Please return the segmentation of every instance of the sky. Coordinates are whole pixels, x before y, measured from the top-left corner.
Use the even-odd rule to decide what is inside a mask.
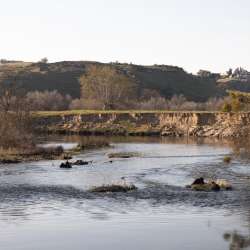
[[[51,62],[66,61],[97,61],[105,63],[112,62],[131,63],[141,65],[165,64],[181,67],[189,73],[196,73],[201,69],[210,71],[214,73],[224,73],[230,68],[242,67],[250,71],[250,14],[250,0],[125,0],[14,0],[0,0],[0,8],[1,12],[0,19],[1,38],[0,45],[0,58],[11,60],[18,60],[30,62],[36,62],[45,57]]]

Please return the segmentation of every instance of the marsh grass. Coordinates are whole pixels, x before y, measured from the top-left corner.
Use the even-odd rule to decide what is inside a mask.
[[[99,140],[97,141],[93,141],[86,143],[78,143],[78,145],[71,150],[74,152],[78,152],[85,149],[93,149],[108,148],[112,148],[114,147],[110,145],[109,142],[108,142],[104,140]]]
[[[131,152],[127,152],[123,153],[111,153],[107,154],[108,158],[129,158],[134,157],[138,154]]]
[[[61,158],[61,154],[62,154],[64,150],[62,146],[43,148],[45,147],[39,147],[35,147],[22,149],[23,148],[7,148],[9,149],[0,148],[0,162],[5,163],[15,163],[25,161],[36,161],[46,159],[57,159]]]
[[[132,183],[128,185],[125,182],[123,185],[118,183],[119,184],[104,185],[99,187],[95,187],[91,189],[87,190],[90,192],[104,192],[108,193],[117,192],[125,192],[133,190],[135,190],[138,188],[133,184]]]
[[[230,163],[231,159],[231,157],[227,156],[226,156],[221,160],[225,163]]]

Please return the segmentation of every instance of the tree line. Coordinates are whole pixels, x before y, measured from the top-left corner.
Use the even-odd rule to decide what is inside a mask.
[[[15,104],[21,106],[20,102],[28,104],[29,110],[34,111],[50,111],[73,110],[81,110],[88,109],[92,110],[109,109],[115,109],[154,110],[185,110],[189,111],[194,110],[208,110],[212,111],[220,110],[224,103],[231,105],[232,102],[229,97],[214,97],[207,100],[207,102],[199,103],[187,100],[183,94],[175,94],[169,99],[164,98],[161,93],[155,90],[144,88],[138,97],[138,86],[128,77],[111,66],[99,66],[96,65],[87,67],[85,73],[77,79],[81,87],[81,98],[74,99],[68,94],[64,96],[56,90],[52,91],[46,90],[42,92],[36,91],[24,93],[24,88],[28,81],[29,75],[27,69],[21,69],[14,71],[5,70],[1,72],[0,87],[0,108],[6,112],[15,108]],[[40,61],[47,64],[47,57]]]

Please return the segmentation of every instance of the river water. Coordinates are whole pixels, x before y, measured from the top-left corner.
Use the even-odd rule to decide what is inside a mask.
[[[171,249],[250,249],[250,165],[235,159],[229,164],[222,163],[222,158],[230,153],[230,141],[214,139],[172,138],[148,137],[101,137],[67,136],[50,136],[40,138],[44,146],[55,145],[63,145],[65,149],[71,148],[79,142],[86,142],[94,140],[106,140],[115,148],[88,150],[73,156],[73,161],[80,159],[93,162],[87,165],[75,166],[71,169],[59,169],[60,160],[0,165],[0,249],[8,250],[59,249],[96,249],[146,249],[150,250]],[[197,192],[184,187],[202,174],[206,180],[209,178],[226,180],[233,186],[233,190],[223,190],[216,192]],[[88,189],[99,185],[125,182],[134,184],[139,189],[125,193],[89,193]],[[131,152],[136,153],[136,157],[120,159],[108,159],[106,153]]]

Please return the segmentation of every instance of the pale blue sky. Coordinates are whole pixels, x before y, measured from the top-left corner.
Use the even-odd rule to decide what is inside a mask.
[[[1,12],[0,19],[1,29],[0,58],[37,62],[44,57],[48,58],[50,62],[69,60],[84,60],[106,62],[115,61],[146,65],[160,64],[180,66],[188,72],[196,73],[200,69],[204,69],[219,73],[224,72],[230,67],[235,68],[239,66],[250,70],[250,0],[129,0],[124,1],[114,0],[0,0],[0,8]]]

